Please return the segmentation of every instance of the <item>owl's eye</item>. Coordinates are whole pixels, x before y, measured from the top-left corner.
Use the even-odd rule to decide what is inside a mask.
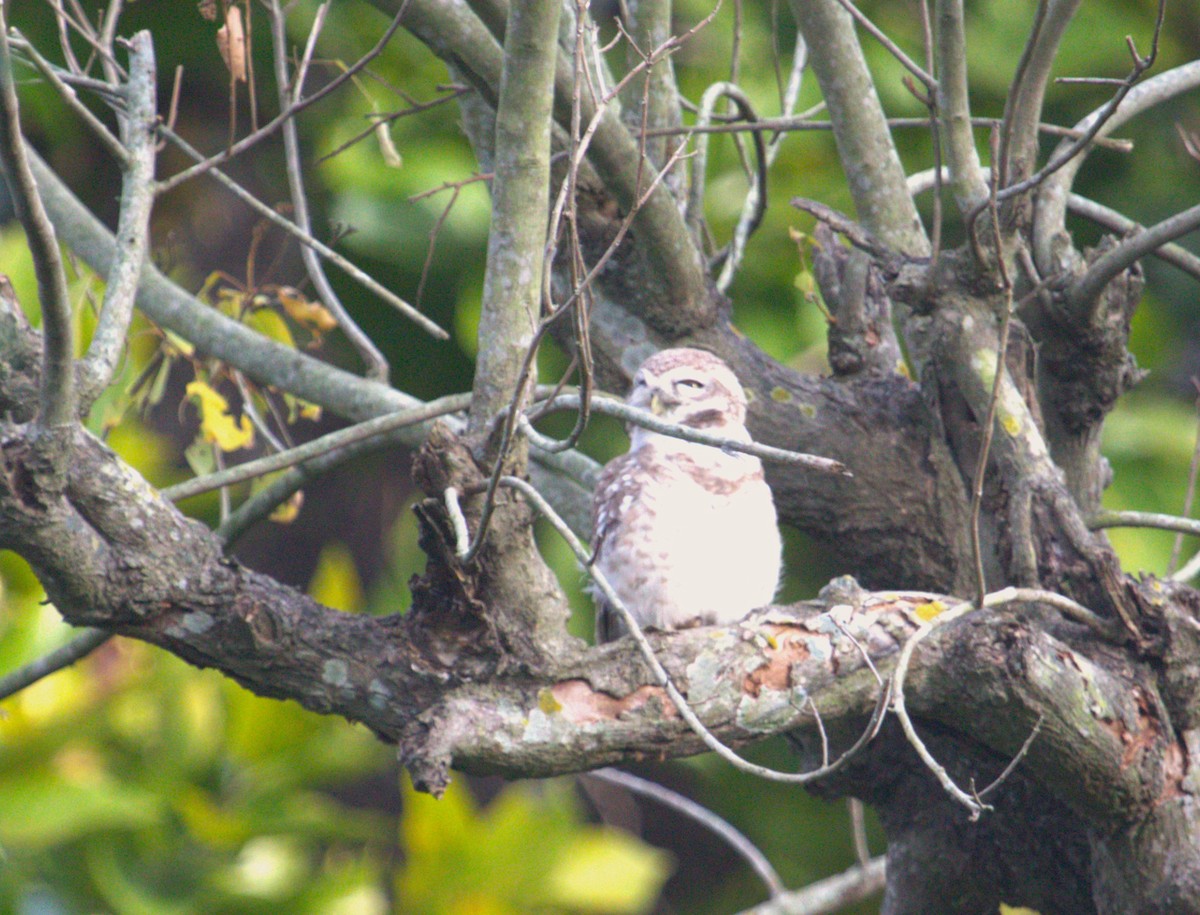
[[[682,378],[677,381],[675,385],[695,390],[699,390],[704,388],[704,383],[698,379],[690,378]]]

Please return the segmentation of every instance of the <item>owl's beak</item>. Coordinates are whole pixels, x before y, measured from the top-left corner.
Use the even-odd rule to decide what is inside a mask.
[[[667,411],[667,406],[658,392],[653,392],[650,398],[650,411],[656,416],[663,416]]]

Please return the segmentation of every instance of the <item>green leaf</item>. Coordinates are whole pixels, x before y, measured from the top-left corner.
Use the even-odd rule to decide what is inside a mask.
[[[0,780],[0,845],[8,847],[41,848],[115,829],[139,829],[159,823],[167,813],[162,798],[151,791],[128,784],[99,779],[93,783],[81,784],[57,777],[46,769],[25,775],[16,775]]]

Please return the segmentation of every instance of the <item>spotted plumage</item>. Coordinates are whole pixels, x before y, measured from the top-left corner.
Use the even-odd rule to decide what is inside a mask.
[[[757,457],[686,441],[630,425],[630,450],[604,467],[593,501],[593,548],[596,565],[643,628],[672,629],[694,624],[727,624],[772,601],[778,585],[781,546],[771,494]],[[745,425],[747,399],[734,373],[720,358],[699,349],[667,349],[649,358],[636,372],[627,402],[674,423],[742,441],[751,440]],[[597,594],[597,641],[609,641],[625,633],[625,626],[618,613]]]

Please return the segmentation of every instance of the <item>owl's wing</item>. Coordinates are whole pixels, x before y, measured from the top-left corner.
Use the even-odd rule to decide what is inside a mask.
[[[637,457],[633,454],[626,454],[611,461],[603,468],[592,502],[592,565],[603,564],[604,555],[621,523],[622,517],[635,500],[639,483],[636,476]],[[615,640],[628,632],[620,613],[613,608],[598,588],[591,584],[588,589],[592,595],[595,607],[595,624],[596,644]]]

